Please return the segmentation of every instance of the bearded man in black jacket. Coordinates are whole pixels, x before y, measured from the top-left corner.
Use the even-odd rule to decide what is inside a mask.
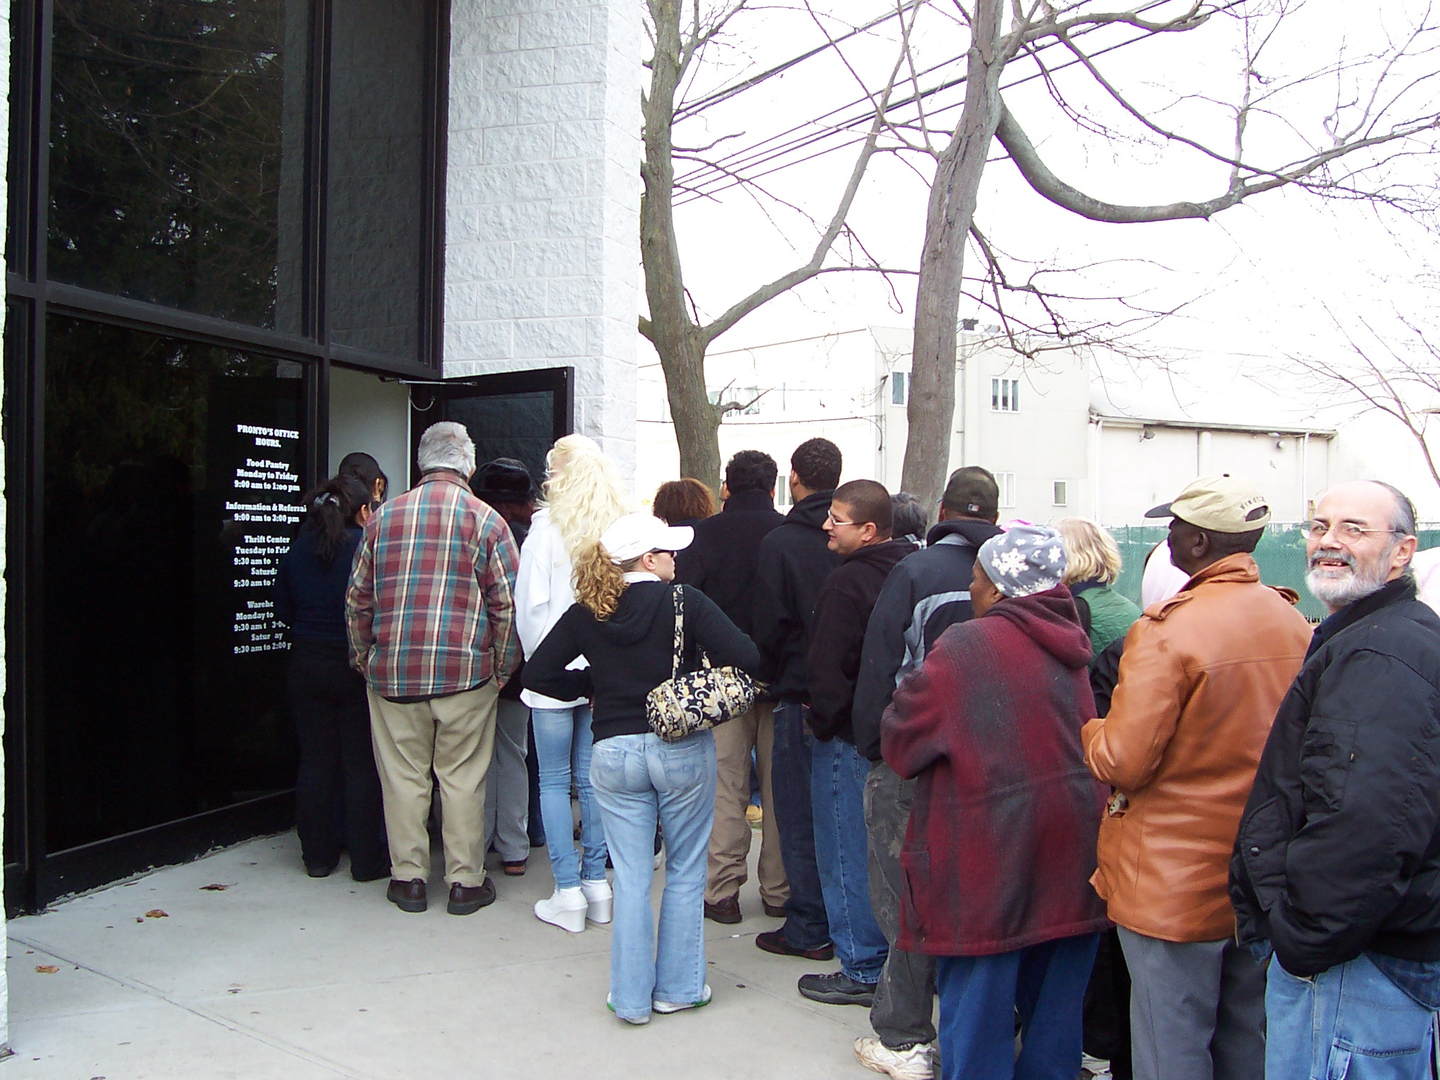
[[[812,808],[817,859],[831,935],[842,966],[840,972],[806,975],[798,982],[801,995],[825,1003],[871,1005],[889,945],[873,914],[869,897],[863,793],[871,763],[857,752],[851,718],[866,628],[876,601],[891,570],[917,547],[910,541],[891,539],[892,506],[888,490],[873,480],[854,480],[836,489],[824,527],[829,537],[829,548],[844,559],[828,577],[817,600],[806,670],[812,706],[809,722],[815,740],[812,769]]]
[[[704,916],[722,924],[738,924],[742,917],[738,893],[746,878],[752,830],[744,814],[750,802],[751,755],[753,750],[761,788],[761,845],[757,877],[765,914],[784,918],[788,893],[772,794],[772,757],[774,738],[774,703],[758,700],[751,710],[714,729],[717,769],[714,824],[709,844]],[[747,450],[736,453],[727,464],[721,489],[722,511],[695,524],[693,544],[677,554],[676,582],[700,588],[747,636],[753,632],[753,599],[762,540],[786,520],[773,506],[778,469],[774,459],[762,451]]]
[[[1410,1078],[1428,1078],[1434,1015],[1440,1004],[1440,618],[1418,599],[1410,563],[1417,546],[1414,508],[1400,491],[1377,482],[1352,482],[1327,491],[1307,526],[1308,586],[1332,613],[1316,630],[1304,666],[1278,709],[1239,830],[1231,867],[1231,895],[1237,913],[1237,938],[1261,955],[1272,949],[1266,994],[1266,1080],[1298,1080],[1314,1076]]]
[[[834,957],[816,860],[811,803],[811,756],[814,740],[807,723],[810,703],[805,668],[816,601],[824,581],[841,557],[830,550],[824,526],[843,463],[839,447],[825,438],[813,438],[803,443],[792,453],[789,488],[795,504],[781,525],[766,535],[761,544],[754,599],[752,636],[761,653],[761,678],[774,702],[775,736],[772,769],[774,807],[789,890],[784,927],[756,935],[756,946],[768,952],[824,961]]]

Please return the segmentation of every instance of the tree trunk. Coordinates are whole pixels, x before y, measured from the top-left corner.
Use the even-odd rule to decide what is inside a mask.
[[[953,138],[941,156],[930,195],[917,290],[910,398],[907,408],[908,434],[902,472],[902,487],[933,507],[941,496],[948,474],[955,405],[957,326],[965,248],[973,220],[980,182],[1002,110],[999,82],[1007,58],[1000,51],[1002,0],[976,0],[967,63],[966,94],[962,114]]]
[[[709,402],[704,375],[705,334],[689,315],[673,214],[673,184],[672,137],[675,97],[682,72],[681,0],[649,0],[656,38],[650,87],[643,103],[645,156],[641,167],[644,184],[641,205],[641,255],[649,313],[641,328],[659,354],[680,456],[680,476],[697,478],[718,492],[720,473],[718,438],[720,411]]]

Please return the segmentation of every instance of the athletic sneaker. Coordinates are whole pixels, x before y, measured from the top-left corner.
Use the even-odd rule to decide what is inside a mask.
[[[710,1003],[712,996],[711,987],[706,983],[703,988],[701,999],[697,1001],[684,1003],[668,1002],[656,1000],[652,1002],[652,1008],[654,1012],[662,1014],[671,1014],[682,1011],[704,1007]]]
[[[628,1017],[618,1016],[618,1012],[616,1016],[631,1025],[640,1026],[650,1023],[650,1015],[646,1015],[638,1017]],[[612,996],[607,995],[607,1007],[613,1014],[615,1011]]]
[[[873,1006],[876,984],[858,982],[840,971],[821,974],[806,974],[797,981],[800,994],[808,999],[823,1003],[841,1005],[862,1005],[867,1008]]]
[[[872,1071],[889,1075],[894,1080],[934,1080],[933,1046],[920,1042],[902,1050],[887,1048],[879,1038],[856,1038],[854,1045],[855,1055],[861,1064]]]
[[[1082,1080],[1088,1077],[1091,1080],[1112,1080],[1112,1074],[1109,1060],[1096,1057],[1082,1052]]]

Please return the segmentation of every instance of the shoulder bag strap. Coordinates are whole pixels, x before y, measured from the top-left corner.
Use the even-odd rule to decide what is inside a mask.
[[[674,636],[672,674],[672,679],[679,676],[682,664],[684,640],[683,631],[683,586],[673,586],[672,595],[675,614],[674,625]]]

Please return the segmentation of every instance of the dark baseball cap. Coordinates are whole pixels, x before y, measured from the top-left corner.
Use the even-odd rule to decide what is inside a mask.
[[[941,506],[949,512],[982,518],[992,518],[998,515],[999,490],[994,476],[986,469],[976,466],[967,466],[955,470],[949,478],[941,500]]]

